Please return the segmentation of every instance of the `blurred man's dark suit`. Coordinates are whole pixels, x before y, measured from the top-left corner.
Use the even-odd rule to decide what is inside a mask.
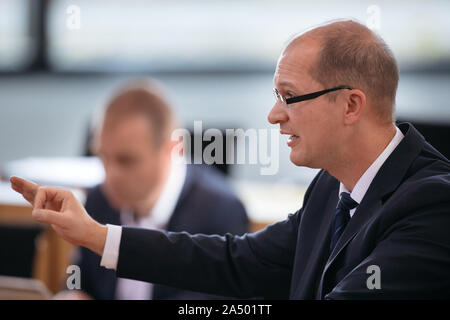
[[[337,202],[340,182],[323,169],[319,172],[310,185],[304,197],[303,207],[283,221],[272,225],[261,231],[239,237],[228,235],[223,237],[174,233],[123,227],[117,269],[118,276],[172,285],[230,296],[290,299],[356,299],[375,298],[379,299],[450,298],[450,162],[424,140],[423,136],[409,123],[398,124],[405,137],[383,164],[349,222],[333,251],[329,253],[331,226]],[[381,289],[370,289],[367,284],[369,276],[368,266],[379,266]],[[181,268],[171,268],[174,264]]]
[[[234,234],[241,235],[248,232],[249,222],[243,205],[231,190],[229,183],[224,175],[215,169],[197,165],[188,165],[184,184],[174,211],[171,216],[167,226],[167,231],[186,231],[191,233],[214,234],[224,235],[228,232]],[[96,299],[115,299],[117,279],[114,271],[100,267],[100,256],[82,247],[76,262],[81,268],[81,289]],[[85,208],[94,219],[103,224],[110,224],[121,225],[120,212],[111,208],[99,185],[88,192]],[[173,288],[161,285],[153,285],[153,299],[210,299],[221,298],[212,295]],[[149,255],[146,259],[152,259]],[[140,264],[137,260],[134,264]]]

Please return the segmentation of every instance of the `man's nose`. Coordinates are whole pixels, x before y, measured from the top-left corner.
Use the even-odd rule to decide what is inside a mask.
[[[110,163],[106,164],[104,164],[105,175],[107,179],[108,180],[112,182],[113,182],[119,179],[121,174],[120,175],[120,170],[117,165]]]
[[[281,104],[280,102],[276,102],[272,108],[268,115],[268,121],[272,124],[276,124],[285,122],[288,120],[288,116],[285,109]]]

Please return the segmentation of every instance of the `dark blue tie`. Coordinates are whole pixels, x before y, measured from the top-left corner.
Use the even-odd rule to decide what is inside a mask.
[[[336,208],[332,229],[333,234],[332,235],[330,247],[330,252],[332,252],[345,228],[350,219],[350,210],[356,207],[358,203],[350,197],[350,194],[344,191],[341,195],[340,199]]]

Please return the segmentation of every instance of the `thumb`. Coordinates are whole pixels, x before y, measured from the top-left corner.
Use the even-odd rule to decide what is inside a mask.
[[[40,222],[43,222],[56,225],[56,226],[63,227],[66,225],[67,218],[63,213],[51,210],[45,209],[36,209],[32,211],[32,217],[36,220]]]

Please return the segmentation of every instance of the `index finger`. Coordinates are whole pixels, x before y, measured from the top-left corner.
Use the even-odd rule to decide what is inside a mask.
[[[11,176],[10,179],[12,189],[17,192],[22,194],[22,195],[32,206],[34,203],[35,197],[38,189],[39,187],[40,186],[32,182],[15,176]]]

